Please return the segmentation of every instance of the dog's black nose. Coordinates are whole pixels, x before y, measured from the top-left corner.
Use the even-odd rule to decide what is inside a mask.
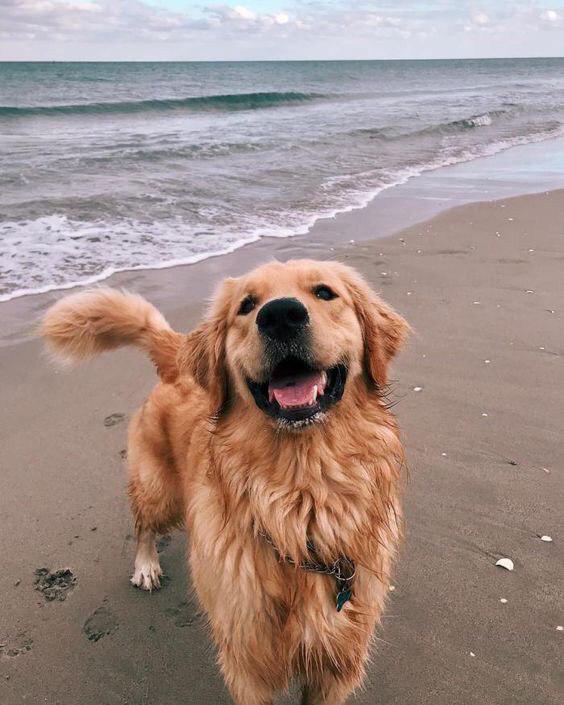
[[[260,310],[257,316],[256,322],[260,332],[270,338],[278,340],[285,340],[294,337],[300,333],[309,321],[309,316],[306,307],[298,300],[294,298],[279,298],[266,303]]]

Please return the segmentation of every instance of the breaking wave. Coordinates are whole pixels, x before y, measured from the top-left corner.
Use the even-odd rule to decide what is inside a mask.
[[[184,110],[196,112],[229,112],[247,110],[256,110],[301,104],[329,97],[321,94],[289,91],[290,92],[262,92],[201,96],[176,99],[159,99],[119,102],[102,102],[78,104],[23,107],[7,106],[0,106],[0,117],[16,118],[38,116],[124,114],[139,113],[151,111],[165,111]]]

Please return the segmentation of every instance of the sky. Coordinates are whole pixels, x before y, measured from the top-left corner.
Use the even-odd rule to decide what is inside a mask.
[[[244,0],[233,2],[181,0],[0,0],[0,60],[229,60],[450,58],[536,56],[562,56],[564,52],[564,0],[330,0]]]

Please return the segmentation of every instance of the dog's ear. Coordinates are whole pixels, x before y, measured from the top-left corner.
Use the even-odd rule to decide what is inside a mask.
[[[220,414],[227,406],[230,394],[230,384],[226,361],[226,341],[229,309],[231,304],[231,297],[236,279],[227,279],[221,285],[215,296],[209,313],[201,324],[187,335],[179,351],[177,365],[180,374],[190,374],[202,388],[209,394],[211,406],[215,414]]]
[[[346,267],[345,279],[355,307],[357,317],[361,326],[364,343],[364,369],[370,383],[380,388],[386,385],[388,365],[405,341],[411,329],[407,321],[392,308],[379,298],[359,274],[351,268]]]

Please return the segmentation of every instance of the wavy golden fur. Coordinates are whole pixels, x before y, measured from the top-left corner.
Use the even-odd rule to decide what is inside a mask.
[[[146,589],[158,588],[161,571],[155,545],[156,534],[185,524],[190,540],[189,562],[198,599],[209,620],[224,676],[236,705],[271,705],[276,693],[285,689],[293,677],[303,684],[303,705],[339,705],[361,683],[372,637],[384,606],[392,565],[401,532],[400,481],[403,453],[395,420],[382,399],[389,364],[409,331],[406,321],[376,296],[354,270],[341,264],[298,260],[285,264],[269,263],[240,278],[223,281],[203,322],[187,336],[172,331],[161,314],[142,298],[105,288],[64,297],[46,313],[41,331],[51,349],[67,360],[79,360],[122,345],[135,345],[150,355],[162,379],[133,419],[129,431],[129,493],[139,539],[132,583]],[[296,301],[307,310],[308,349],[318,369],[330,369],[339,362],[348,373],[341,399],[306,425],[286,426],[257,406],[247,380],[263,380],[268,372],[267,346],[256,319],[262,306],[279,299]],[[331,577],[309,572],[281,560],[263,534],[268,534],[280,553],[298,562],[309,556],[308,541],[325,562],[345,555],[357,564],[352,598],[339,613],[335,607],[335,582]],[[241,308],[241,301],[252,301],[252,311]],[[320,298],[320,284],[331,292]]]

